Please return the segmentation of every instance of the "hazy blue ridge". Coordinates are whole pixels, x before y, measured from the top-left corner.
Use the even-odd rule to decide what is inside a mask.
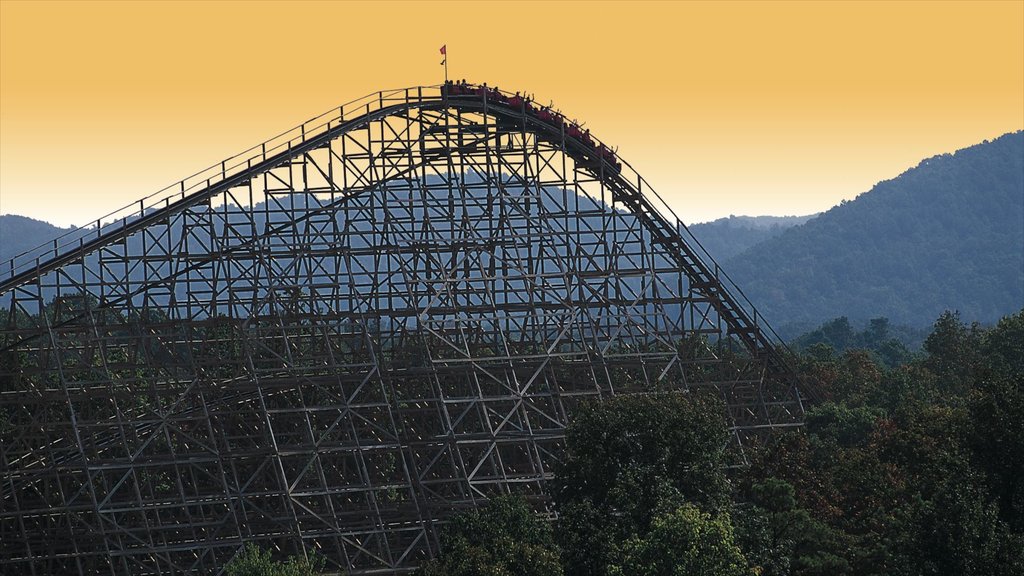
[[[61,228],[39,220],[17,215],[0,215],[0,263],[4,263],[16,256],[51,240],[71,230],[70,228]]]
[[[801,216],[732,216],[707,222],[690,225],[688,228],[709,253],[718,261],[722,262],[770,238],[777,236],[790,227],[801,224],[813,217],[813,215]]]
[[[928,326],[946,309],[959,310],[965,320],[989,323],[1024,307],[1024,132],[1018,131],[959,151],[930,158],[893,179],[878,183],[872,190],[761,243],[726,261],[723,266],[771,323],[792,335],[840,315],[858,323],[874,317],[888,317],[895,325]]]

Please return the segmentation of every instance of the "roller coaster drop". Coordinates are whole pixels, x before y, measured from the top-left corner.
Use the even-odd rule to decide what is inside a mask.
[[[3,265],[0,300],[7,312],[0,338],[0,573],[148,574],[217,573],[246,541],[294,555],[316,551],[332,570],[363,574],[405,573],[436,551],[438,527],[449,514],[500,493],[520,493],[544,508],[546,487],[575,404],[613,394],[712,387],[725,399],[736,453],[764,429],[800,425],[802,401],[777,337],[645,181],[605,145],[556,112],[497,90],[459,83],[381,92],[356,100]]]

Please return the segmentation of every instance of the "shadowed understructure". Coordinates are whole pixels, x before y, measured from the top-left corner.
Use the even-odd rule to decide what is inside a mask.
[[[269,141],[2,265],[0,300],[6,311],[0,350],[0,571],[16,573],[148,574],[217,573],[246,541],[287,554],[321,554],[329,570],[362,574],[405,573],[436,551],[439,526],[449,514],[501,493],[522,494],[543,509],[545,486],[562,447],[565,426],[578,402],[618,394],[711,387],[725,400],[737,459],[745,443],[769,428],[800,425],[803,415],[800,395],[775,335],[646,182],[606,146],[561,114],[498,90],[456,84],[380,92],[343,105]]]

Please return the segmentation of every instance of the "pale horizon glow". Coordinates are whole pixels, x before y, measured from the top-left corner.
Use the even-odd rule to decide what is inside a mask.
[[[0,1],[0,213],[33,217],[63,226],[84,225],[342,103],[385,88],[438,84],[443,77],[438,48],[447,43],[451,76],[532,93],[581,121],[636,168],[687,224],[733,215],[805,215],[824,211],[938,154],[947,153],[1024,128],[1024,2],[646,2],[560,3],[314,2],[204,3],[40,2]]]

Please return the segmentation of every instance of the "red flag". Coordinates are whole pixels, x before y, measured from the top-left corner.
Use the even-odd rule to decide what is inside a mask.
[[[440,48],[440,54],[445,55],[446,55],[446,44]]]

